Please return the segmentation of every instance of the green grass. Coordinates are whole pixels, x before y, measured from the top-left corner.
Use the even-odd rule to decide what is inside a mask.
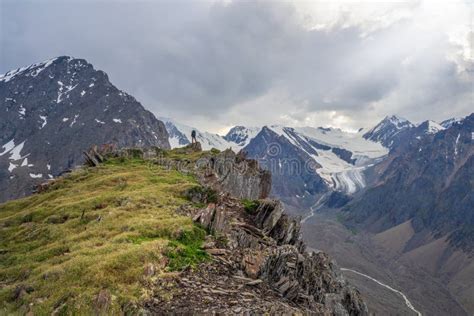
[[[178,271],[190,266],[193,267],[198,263],[208,259],[208,254],[203,250],[201,248],[202,241],[206,235],[206,232],[202,228],[196,227],[191,231],[183,231],[181,235],[176,240],[169,242],[167,251],[166,252],[166,256],[170,259],[167,268],[170,271]]]
[[[254,200],[244,199],[240,202],[244,205],[245,211],[249,213],[250,214],[255,214],[256,211],[260,205],[259,201],[258,200]]]
[[[35,315],[50,314],[54,311],[60,314],[96,314],[95,303],[98,293],[105,289],[110,293],[111,303],[106,312],[114,314],[133,310],[148,296],[146,286],[152,277],[145,275],[145,267],[151,264],[157,267],[155,277],[161,277],[172,271],[195,265],[206,259],[206,255],[200,248],[206,233],[194,225],[189,217],[177,215],[175,211],[182,204],[189,203],[182,193],[198,184],[192,176],[150,165],[138,159],[112,159],[100,167],[78,170],[67,177],[59,180],[46,192],[0,205],[0,314],[15,313],[24,314],[31,310]]]

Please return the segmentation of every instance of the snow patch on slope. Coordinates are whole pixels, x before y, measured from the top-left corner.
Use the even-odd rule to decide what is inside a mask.
[[[41,116],[39,116],[42,121],[41,124],[42,124],[40,128],[40,129],[44,128],[44,127],[47,123],[47,117],[45,116],[39,115]]]
[[[11,150],[10,155],[10,160],[18,160],[24,158],[21,156],[21,152],[23,148],[25,142],[23,142],[18,145],[17,145]]]
[[[182,143],[183,141],[179,135],[171,135],[170,127],[174,126],[180,133],[186,137],[187,143],[190,143],[191,133],[194,129],[196,132],[196,137],[197,141],[201,143],[203,150],[209,150],[215,148],[221,150],[225,150],[229,148],[237,152],[243,147],[232,142],[228,142],[224,137],[220,135],[207,132],[202,132],[195,128],[174,121],[168,118],[158,118],[161,120],[167,125],[168,132],[170,133],[169,141],[172,148],[182,147],[186,145]]]
[[[11,150],[15,147],[13,138],[12,140],[11,140],[2,146],[2,148],[4,148],[3,152],[0,153],[0,156],[2,156]]]
[[[445,129],[446,128],[442,126],[436,122],[429,120],[427,126],[426,134],[434,134],[440,131]]]

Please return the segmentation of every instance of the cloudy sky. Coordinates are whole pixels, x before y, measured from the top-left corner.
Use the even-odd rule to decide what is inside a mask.
[[[454,116],[464,116],[474,111],[474,59],[473,55],[474,27],[474,1],[336,1],[200,1],[166,0],[154,1],[72,0],[50,1],[0,0],[0,73],[59,55],[67,55],[86,59],[98,69],[106,71],[115,85],[133,95],[147,108],[159,116],[171,117],[183,123],[207,130],[221,133],[233,125],[249,125],[279,124],[293,126],[331,126],[349,129],[372,125],[388,114],[398,114],[416,122],[429,118],[439,120]]]

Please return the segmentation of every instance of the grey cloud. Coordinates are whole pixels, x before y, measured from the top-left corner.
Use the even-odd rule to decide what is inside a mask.
[[[361,28],[351,27],[333,27],[329,30],[308,30],[302,27],[292,6],[284,3],[259,1],[251,2],[236,1],[227,4],[191,1],[140,1],[136,2],[112,1],[45,1],[40,2],[3,1],[1,5],[0,72],[59,55],[69,55],[84,58],[109,74],[111,81],[119,87],[135,96],[148,108],[160,116],[170,116],[190,123],[190,116],[199,116],[198,125],[205,118],[212,120],[205,128],[220,127],[230,122],[250,125],[276,123],[283,114],[299,120],[307,114],[333,110],[349,115],[371,110],[376,116],[386,111],[397,112],[410,118],[430,117],[434,107],[445,117],[453,114],[442,107],[448,102],[456,102],[456,113],[470,110],[465,98],[472,92],[472,76],[463,81],[456,71],[455,63],[446,59],[444,53],[450,47],[444,37],[431,42],[421,53],[414,53],[417,43],[408,34],[406,20],[363,37]],[[278,105],[256,101],[284,94],[285,100]],[[260,108],[255,110],[256,116],[246,110],[239,114],[239,108],[243,103],[250,110],[253,103]],[[402,66],[407,58],[413,58],[411,67]],[[368,124],[367,119],[356,119],[356,124]]]

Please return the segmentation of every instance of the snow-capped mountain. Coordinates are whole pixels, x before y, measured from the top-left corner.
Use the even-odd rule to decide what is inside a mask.
[[[169,149],[168,135],[164,124],[142,106],[135,98],[120,90],[111,84],[105,72],[96,70],[86,60],[69,57],[59,57],[47,61],[10,71],[0,77],[0,201],[25,195],[31,192],[33,185],[60,174],[65,170],[82,163],[82,152],[95,144],[113,143],[119,146],[156,146]]]
[[[418,130],[420,130],[427,134],[435,134],[439,132],[440,131],[445,129],[446,128],[436,122],[431,120],[426,120],[428,121],[423,122],[419,125],[418,126]]]
[[[394,115],[386,117],[372,129],[362,129],[355,133],[347,132],[337,128],[309,127],[288,127],[276,125],[260,127],[235,126],[224,136],[203,132],[191,127],[181,124],[169,119],[164,119],[169,134],[172,147],[184,146],[190,142],[190,134],[193,129],[197,131],[197,138],[202,144],[204,149],[216,148],[222,150],[231,148],[235,151],[244,150],[252,158],[258,159],[261,165],[273,172],[273,193],[288,202],[296,199],[295,204],[305,199],[312,200],[327,191],[337,191],[349,195],[353,195],[368,185],[367,172],[373,166],[385,158],[391,149],[399,149],[403,151],[405,147],[421,142],[423,138],[446,129],[435,121],[428,121],[415,125],[403,118]]]
[[[399,139],[398,138],[402,132],[408,129],[415,127],[415,125],[405,119],[395,115],[384,117],[384,119],[381,122],[371,129],[363,134],[363,137],[368,140],[382,143],[386,148],[391,148],[397,145]]]
[[[235,143],[236,144],[242,148],[246,146],[261,130],[262,129],[258,127],[254,127],[234,126],[236,127],[231,128],[228,133],[224,136],[224,139],[231,143]]]
[[[169,141],[172,148],[182,147],[190,143],[191,143],[191,133],[194,129],[196,132],[196,137],[197,141],[201,143],[202,148],[205,150],[209,150],[215,148],[220,150],[231,149],[237,152],[243,147],[238,144],[231,141],[227,141],[224,136],[207,132],[200,131],[196,128],[179,123],[169,118],[159,118],[164,122],[169,135]]]
[[[351,219],[355,223],[362,223],[369,226],[374,230],[385,230],[410,220],[418,233],[428,228],[432,236],[447,236],[447,241],[474,251],[474,232],[472,228],[474,224],[474,137],[474,113],[457,123],[445,128],[431,121],[426,121],[417,127],[418,133],[416,137],[395,151],[391,151],[387,159],[378,165],[379,173],[372,189],[367,191],[353,202],[347,209]]]
[[[440,124],[441,126],[445,128],[448,128],[455,124],[459,123],[464,119],[462,118],[454,117],[456,118],[452,118],[442,121]]]
[[[261,165],[273,172],[273,190],[275,195],[289,202],[293,201],[295,205],[300,203],[304,200],[311,201],[321,194],[330,190],[342,191],[346,194],[353,194],[366,185],[365,170],[385,156],[389,151],[381,144],[365,139],[361,133],[351,133],[332,128],[318,128],[308,127],[296,128],[280,126],[249,127],[239,126],[234,127],[224,136],[203,132],[191,127],[181,124],[169,119],[163,118],[170,137],[170,143],[172,147],[180,147],[189,143],[191,131],[196,130],[198,139],[201,143],[204,149],[216,148],[221,150],[231,148],[235,151],[243,150],[252,158],[258,159]]]

